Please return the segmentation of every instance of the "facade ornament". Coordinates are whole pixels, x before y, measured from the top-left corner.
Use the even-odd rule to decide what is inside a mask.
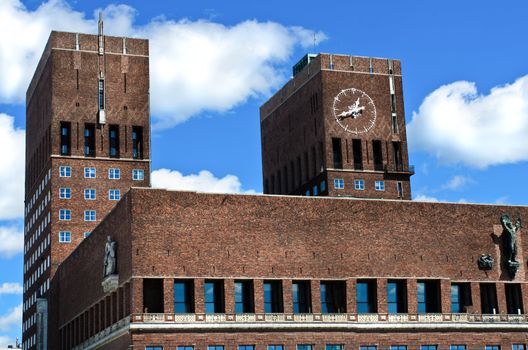
[[[519,268],[520,264],[517,260],[518,245],[517,242],[517,236],[522,225],[520,216],[519,215],[516,222],[514,226],[508,214],[503,214],[501,217],[501,223],[503,227],[503,232],[502,236],[504,248],[504,258],[506,266],[511,277],[514,278]]]
[[[117,256],[116,252],[117,244],[116,242],[112,240],[110,236],[108,236],[105,246],[104,265],[102,286],[105,293],[113,292],[118,288],[119,284],[119,277],[117,274]]]
[[[481,254],[479,258],[478,259],[478,265],[480,269],[485,270],[490,270],[493,268],[494,260],[491,254]]]

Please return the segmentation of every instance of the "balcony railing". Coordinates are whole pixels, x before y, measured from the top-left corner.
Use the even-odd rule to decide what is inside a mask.
[[[412,165],[406,166],[399,164],[386,164],[383,170],[387,173],[407,173],[413,175],[415,172],[415,167]]]
[[[267,314],[134,314],[131,318],[131,323],[173,323],[177,324],[194,323],[257,323],[272,322],[281,323],[283,322],[290,323],[370,323],[377,324],[382,323],[386,324],[397,323],[528,323],[528,315],[509,315],[457,314],[447,314],[437,313],[415,314],[354,314],[350,313],[342,314],[317,314],[315,313],[307,314],[265,313]]]

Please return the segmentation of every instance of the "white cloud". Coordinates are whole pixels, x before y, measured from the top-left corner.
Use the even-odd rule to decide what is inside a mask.
[[[238,177],[231,175],[227,175],[222,178],[215,177],[211,172],[204,170],[200,171],[199,174],[184,175],[178,171],[166,169],[159,169],[152,172],[151,177],[152,187],[157,188],[161,188],[175,190],[191,191],[215,193],[256,193],[252,190],[244,191]]]
[[[3,347],[7,348],[8,345],[14,345],[15,343],[16,342],[9,337],[0,335],[0,348]]]
[[[23,289],[21,284],[17,283],[12,283],[6,282],[0,285],[0,295],[3,294],[21,294],[23,293]]]
[[[457,175],[452,178],[445,184],[442,187],[442,189],[446,190],[457,190],[462,189],[465,187],[474,183],[473,179],[469,177],[461,175]]]
[[[435,197],[430,196],[421,194],[420,194],[416,196],[415,197],[413,200],[419,202],[439,202],[439,200]]]
[[[450,164],[461,163],[478,168],[484,168],[492,165],[512,163],[528,160],[528,100],[528,75],[518,78],[514,83],[495,87],[486,95],[478,94],[475,83],[464,81],[460,81],[440,87],[426,97],[419,108],[418,112],[413,112],[412,120],[408,126],[410,149],[420,149],[435,155],[441,162]]]
[[[17,228],[13,226],[0,226],[0,257],[9,258],[23,251],[23,232]]]
[[[14,118],[5,114],[0,113],[0,149],[5,150],[0,158],[0,220],[7,220],[23,217],[24,179],[24,174],[25,170],[24,166],[25,150],[25,134],[24,130],[14,128]]]
[[[19,326],[22,322],[22,304],[21,304],[16,307],[9,310],[7,314],[3,315],[0,316],[0,331],[7,331],[13,327],[15,326]]]
[[[105,33],[150,38],[151,86],[151,99],[154,124],[159,127],[169,127],[186,120],[202,111],[223,112],[243,103],[250,97],[266,95],[282,84],[290,74],[289,68],[285,66],[296,47],[308,48],[313,45],[314,32],[299,26],[288,27],[272,22],[259,22],[255,20],[247,20],[231,26],[227,26],[207,20],[190,21],[186,19],[176,20],[157,18],[142,26],[134,25],[136,10],[128,5],[110,5],[104,9],[105,17]],[[59,30],[94,33],[97,29],[96,16],[87,19],[85,13],[74,11],[64,0],[49,0],[33,11],[27,10],[19,0],[5,0],[0,3],[0,22],[3,28],[0,32],[0,76],[4,77],[0,88],[0,103],[22,102],[27,88],[50,31]],[[325,33],[316,32],[317,43],[326,39]]]

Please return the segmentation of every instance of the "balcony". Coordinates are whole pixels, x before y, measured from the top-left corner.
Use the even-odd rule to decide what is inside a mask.
[[[413,175],[415,174],[415,167],[412,165],[407,166],[399,164],[385,164],[384,169],[385,173],[403,173]]]

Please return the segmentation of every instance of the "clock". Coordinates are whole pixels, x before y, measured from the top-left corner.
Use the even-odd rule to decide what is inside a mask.
[[[361,90],[354,88],[348,88],[342,90],[335,96],[333,104],[333,111],[336,122],[346,131],[353,134],[367,133],[375,124],[376,120],[376,109],[372,98],[367,94]]]

